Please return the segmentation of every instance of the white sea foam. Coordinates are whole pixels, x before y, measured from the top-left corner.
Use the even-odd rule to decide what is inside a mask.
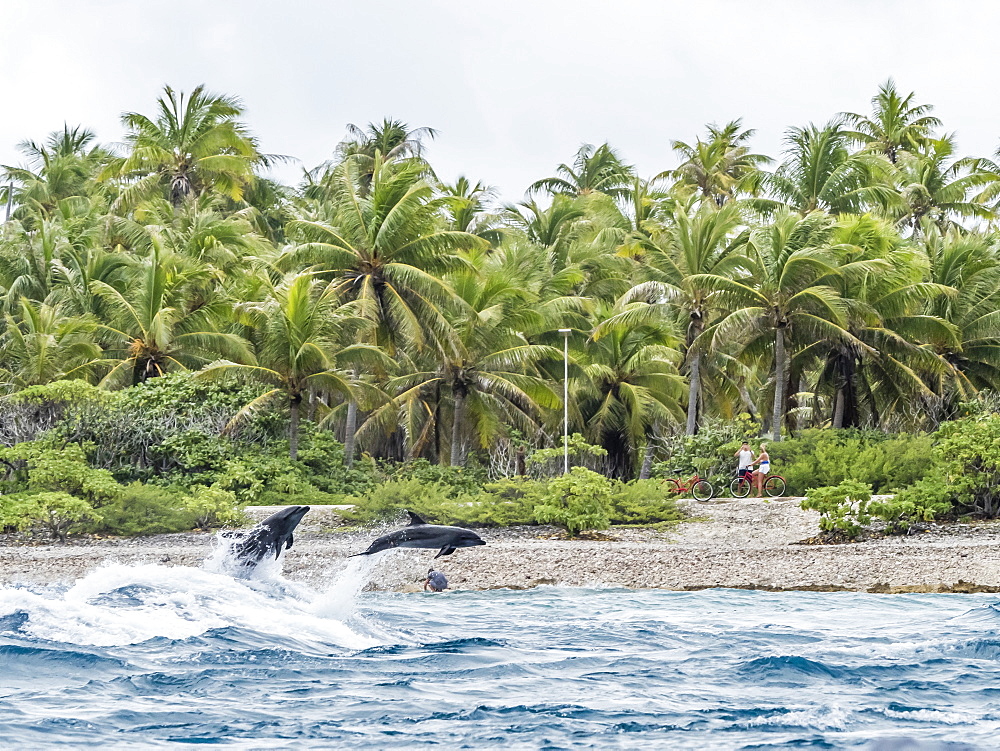
[[[256,567],[251,578],[240,580],[207,568],[108,563],[87,574],[71,586],[29,589],[22,587],[0,588],[0,617],[23,611],[28,617],[21,630],[36,638],[84,645],[109,646],[139,643],[154,638],[187,639],[214,629],[237,627],[275,636],[277,645],[283,636],[351,649],[365,648],[380,643],[358,619],[345,623],[353,614],[355,598],[365,584],[366,569],[356,567],[352,575],[338,578],[323,594],[280,577],[280,559],[271,566]]]

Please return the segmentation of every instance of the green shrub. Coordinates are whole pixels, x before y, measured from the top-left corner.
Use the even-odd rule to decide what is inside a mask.
[[[184,507],[186,496],[179,490],[143,484],[136,482],[125,487],[117,499],[101,509],[101,520],[92,527],[93,531],[120,536],[148,535],[187,531],[196,526],[196,514]]]
[[[235,495],[228,491],[213,487],[205,488],[194,488],[191,494],[184,497],[181,502],[182,508],[191,515],[195,525],[200,528],[207,528],[225,526],[236,526],[245,523],[246,517],[236,500]]]
[[[939,471],[933,471],[909,487],[896,493],[894,497],[873,501],[869,505],[869,510],[872,515],[883,520],[886,524],[886,532],[892,534],[903,533],[909,530],[914,523],[931,521],[953,514],[954,508],[955,490],[951,483]]]
[[[405,480],[392,480],[376,486],[359,496],[345,498],[345,502],[356,505],[353,510],[345,514],[345,518],[361,523],[380,522],[389,521],[400,517],[404,510],[412,511],[429,522],[446,523],[453,520],[446,509],[453,502],[447,487],[434,483],[427,483],[415,478]]]
[[[485,469],[477,467],[466,468],[445,466],[433,464],[425,459],[416,459],[404,463],[386,464],[381,465],[381,470],[387,480],[400,481],[415,479],[425,483],[438,485],[454,496],[479,492],[488,479]]]
[[[613,483],[609,516],[612,525],[629,525],[638,526],[680,521],[684,516],[675,504],[676,496],[667,490],[659,480],[638,480],[627,483]]]
[[[569,473],[550,481],[542,504],[534,507],[534,517],[538,523],[559,525],[572,535],[576,535],[583,531],[605,529],[609,526],[612,495],[612,480],[583,467],[573,467]]]
[[[809,489],[806,496],[801,503],[801,508],[819,511],[821,515],[819,524],[822,531],[835,536],[839,534],[849,539],[856,539],[864,526],[872,522],[869,508],[872,492],[871,486],[852,480],[846,480],[837,485]]]
[[[561,476],[564,472],[568,452],[569,467],[584,467],[594,471],[603,471],[607,452],[603,447],[589,444],[581,434],[575,433],[568,437],[565,445],[532,451],[525,459],[525,468],[529,476],[535,479],[551,478]]]
[[[517,477],[486,484],[479,494],[460,497],[450,504],[449,509],[456,524],[466,523],[475,526],[497,527],[535,524],[534,508],[544,502],[549,483],[524,477]]]
[[[94,508],[116,497],[122,489],[108,470],[92,468],[87,462],[86,452],[80,444],[74,443],[58,446],[53,440],[42,440],[26,442],[0,449],[0,460],[11,469],[6,480],[2,484],[7,492],[51,492],[67,494],[84,500]]]
[[[989,517],[1000,515],[1000,415],[983,415],[944,423],[936,433],[939,441],[934,450],[934,467],[938,474],[949,482],[954,503],[964,511],[969,511]]]
[[[927,471],[931,462],[933,438],[926,434],[887,434],[877,431],[814,429],[803,431],[795,438],[768,445],[773,471],[785,477],[788,488],[792,491],[803,488],[835,485],[845,480],[853,480],[871,485],[874,492],[884,492],[910,484],[921,478]]]
[[[6,498],[0,515],[3,520],[2,525],[24,531],[38,526],[46,529],[53,538],[65,542],[67,535],[89,522],[100,518],[100,514],[86,501],[61,491],[37,493]]]

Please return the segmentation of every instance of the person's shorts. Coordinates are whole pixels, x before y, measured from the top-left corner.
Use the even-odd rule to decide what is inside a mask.
[[[739,469],[738,472],[740,478],[745,479],[750,477],[753,471],[752,466],[744,469]]]

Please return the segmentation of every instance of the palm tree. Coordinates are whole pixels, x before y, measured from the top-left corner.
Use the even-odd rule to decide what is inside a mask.
[[[555,195],[549,207],[543,208],[532,199],[513,206],[506,206],[505,215],[510,225],[521,230],[531,242],[551,251],[560,259],[561,264],[565,265],[570,243],[576,237],[577,222],[585,216],[585,211],[574,198],[564,195]]]
[[[638,465],[640,449],[657,426],[677,422],[684,418],[680,404],[685,383],[676,370],[682,356],[675,348],[676,340],[670,327],[661,325],[603,327],[604,322],[620,313],[620,309],[601,306],[593,315],[594,327],[604,332],[599,338],[590,337],[576,357],[584,372],[573,386],[573,402],[588,439],[608,451],[608,469],[614,478],[631,479]]]
[[[243,373],[274,387],[245,406],[233,419],[231,426],[280,397],[286,399],[290,410],[289,439],[291,460],[297,459],[301,403],[305,395],[315,389],[353,399],[355,390],[343,368],[344,363],[384,362],[384,354],[376,348],[361,344],[348,344],[367,324],[354,314],[354,306],[343,307],[332,288],[317,281],[311,273],[294,275],[270,287],[267,299],[260,303],[247,303],[242,306],[243,314],[253,319],[260,332],[256,360],[248,363],[217,361],[201,371],[197,377],[211,379],[232,372]]]
[[[503,433],[503,425],[512,425],[527,434],[538,429],[536,418],[545,410],[560,407],[561,400],[537,366],[545,362],[562,360],[559,348],[531,342],[535,337],[554,330],[560,323],[560,308],[543,305],[534,292],[527,288],[501,255],[480,253],[471,255],[469,268],[448,275],[448,280],[462,304],[452,309],[455,346],[438,352],[436,367],[432,370],[412,372],[390,381],[386,389],[400,394],[396,399],[373,416],[371,427],[384,423],[404,402],[420,398],[421,393],[435,392],[450,400],[452,416],[450,448],[450,466],[464,466],[466,440],[471,427],[480,447],[487,447]],[[441,409],[434,406],[432,419],[437,420]]]
[[[869,206],[889,206],[897,198],[889,182],[891,169],[887,160],[880,155],[864,152],[852,154],[848,148],[852,136],[835,119],[821,128],[814,125],[788,130],[785,140],[787,145],[786,158],[774,173],[765,175],[761,182],[778,200],[748,199],[748,204],[769,215],[785,206],[803,215],[818,209],[834,214],[861,213]]]
[[[904,96],[900,95],[892,78],[879,87],[878,93],[871,99],[872,111],[870,116],[853,113],[841,113],[844,120],[852,129],[846,134],[857,142],[865,145],[867,149],[884,155],[892,164],[896,164],[902,151],[919,152],[933,130],[941,125],[941,120],[929,114],[933,109],[932,105],[914,104],[914,92]]]
[[[467,232],[482,238],[495,246],[502,239],[503,231],[500,225],[500,215],[489,213],[488,202],[496,198],[496,190],[479,182],[473,184],[464,176],[460,176],[454,184],[442,184],[440,188],[444,202],[443,209],[449,221],[449,228],[456,231]]]
[[[1000,255],[991,239],[972,234],[962,234],[953,230],[943,235],[935,231],[929,234],[924,243],[930,263],[930,278],[932,282],[955,290],[953,295],[940,295],[929,304],[927,313],[945,321],[955,334],[950,341],[942,338],[933,345],[937,354],[948,363],[947,371],[934,378],[934,391],[951,407],[959,400],[969,399],[982,389],[1000,390]]]
[[[10,389],[19,389],[67,378],[85,378],[90,375],[93,365],[101,356],[101,349],[94,340],[95,324],[92,320],[66,315],[60,307],[23,299],[19,300],[17,316],[6,314],[6,329],[0,339],[0,380]]]
[[[127,131],[125,139],[129,154],[112,162],[102,175],[106,178],[115,178],[123,181],[119,203],[131,206],[157,195],[167,198],[175,208],[189,198],[207,191],[227,196],[236,202],[242,200],[245,188],[255,179],[255,167],[266,165],[272,158],[261,153],[256,140],[239,118],[243,113],[243,105],[238,98],[207,92],[201,84],[188,97],[166,85],[163,96],[157,99],[157,115],[153,118],[134,112],[124,113],[122,122]]]
[[[365,129],[353,124],[347,124],[348,137],[337,146],[338,161],[324,163],[306,177],[318,177],[320,186],[331,177],[335,178],[336,165],[349,159],[357,165],[356,177],[361,195],[366,195],[370,189],[376,167],[376,161],[383,163],[412,159],[419,160],[426,172],[430,174],[429,166],[423,161],[424,139],[433,140],[437,135],[437,131],[429,127],[410,128],[405,122],[387,117],[380,124],[370,123]]]
[[[714,283],[716,277],[735,278],[745,273],[748,262],[738,251],[743,242],[733,240],[732,235],[742,220],[732,203],[717,209],[714,203],[704,203],[694,211],[678,208],[674,214],[674,224],[647,253],[646,260],[650,280],[636,285],[620,300],[621,312],[604,322],[594,335],[599,339],[608,329],[657,322],[661,325],[672,325],[678,313],[683,317],[685,353],[689,379],[686,433],[691,436],[697,432],[699,399],[702,393],[702,367],[705,343],[700,341],[703,333],[721,311],[719,294]]]
[[[96,137],[93,132],[78,126],[71,128],[65,124],[63,130],[52,132],[42,144],[29,140],[19,143],[18,148],[28,161],[26,167],[3,166],[3,182],[17,185],[10,198],[19,206],[12,216],[30,223],[30,216],[50,218],[61,200],[73,197],[86,197],[103,193],[95,178],[98,172],[111,156],[104,148],[93,144]]]
[[[628,186],[634,173],[633,168],[623,162],[617,152],[606,143],[596,148],[590,144],[583,144],[578,151],[572,165],[560,164],[556,170],[558,176],[543,179],[535,182],[529,188],[528,193],[544,191],[553,195],[562,194],[573,196],[585,196],[595,192],[601,192],[614,197],[623,196],[628,190]]]
[[[721,206],[743,192],[756,193],[759,186],[761,167],[771,162],[769,157],[751,152],[746,142],[756,133],[753,129],[742,130],[742,121],[738,119],[719,127],[714,124],[707,126],[708,136],[706,140],[698,139],[693,146],[679,140],[671,142],[672,149],[681,159],[680,167],[657,176],[675,178],[683,191],[691,191]]]
[[[421,347],[431,340],[442,347],[450,327],[440,307],[454,296],[439,275],[463,265],[459,251],[486,246],[485,240],[465,232],[438,228],[440,201],[433,199],[431,186],[421,179],[422,167],[412,162],[392,164],[378,161],[370,193],[362,197],[357,180],[357,166],[348,160],[342,165],[328,221],[297,220],[289,227],[302,241],[281,258],[282,265],[309,264],[312,270],[330,279],[332,287],[344,301],[358,301],[358,313],[375,325],[375,342],[386,347],[390,354],[400,345]]]
[[[136,384],[171,370],[199,367],[221,356],[244,361],[253,360],[245,340],[237,335],[220,330],[220,323],[226,319],[231,307],[221,295],[205,295],[202,289],[211,276],[211,268],[163,250],[160,242],[155,238],[150,256],[136,263],[128,272],[123,288],[119,289],[102,280],[92,280],[90,289],[108,305],[109,322],[98,327],[107,337],[109,371],[101,383],[107,386],[125,383]]]
[[[353,124],[346,125],[349,137],[338,145],[338,153],[343,157],[362,155],[374,161],[377,152],[385,162],[412,157],[421,157],[423,153],[423,139],[433,140],[437,135],[437,131],[429,126],[410,129],[409,125],[399,120],[386,117],[380,124],[370,123],[365,129]]]
[[[932,396],[923,376],[941,376],[945,365],[932,348],[956,343],[953,327],[945,321],[926,312],[929,303],[954,294],[952,287],[925,281],[926,255],[919,249],[904,242],[889,223],[868,215],[842,217],[835,229],[833,244],[841,260],[840,274],[835,283],[847,304],[847,331],[868,346],[865,350],[848,341],[817,341],[812,348],[821,353],[820,387],[827,384],[832,392],[831,427],[861,427],[866,416],[869,425],[880,426],[885,416],[903,416],[911,412],[911,405],[924,402]],[[871,270],[864,263],[881,260],[879,267]],[[862,269],[861,273],[851,273],[856,268]]]
[[[952,137],[926,140],[926,148],[923,152],[901,154],[898,165],[899,191],[902,200],[896,214],[901,225],[909,226],[914,233],[919,233],[924,222],[932,222],[945,231],[960,218],[994,219],[996,215],[982,203],[980,199],[972,195],[977,189],[990,184],[993,179],[989,172],[979,169],[982,165],[973,160],[953,160],[954,144]]]
[[[789,348],[797,342],[811,343],[816,341],[841,342],[866,349],[866,345],[846,330],[846,304],[832,284],[840,274],[831,246],[834,220],[823,212],[814,212],[803,217],[787,211],[779,214],[771,225],[753,229],[747,247],[751,273],[746,280],[731,280],[719,275],[708,281],[733,311],[714,329],[713,346],[723,350],[736,341],[741,352],[758,355],[770,348],[773,353],[774,399],[771,419],[772,439],[780,442],[788,378]]]
[[[325,205],[328,221],[297,220],[288,228],[305,242],[291,249],[280,262],[287,266],[306,264],[330,279],[331,287],[342,300],[358,302],[358,315],[371,322],[371,341],[395,356],[399,347],[419,349],[431,343],[438,352],[454,347],[451,327],[441,308],[455,296],[439,275],[464,263],[458,252],[488,245],[483,239],[466,232],[439,228],[440,199],[433,199],[431,186],[422,179],[424,167],[414,160],[386,164],[377,154],[370,189],[363,192],[357,163],[348,159],[339,166],[330,204]],[[349,403],[345,456],[349,463],[352,458],[357,404]]]

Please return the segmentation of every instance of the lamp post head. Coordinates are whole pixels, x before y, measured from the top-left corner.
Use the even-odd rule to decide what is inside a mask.
[[[558,329],[558,332],[564,336],[568,337],[571,332],[572,334],[572,329],[568,328],[560,328],[562,329]]]

